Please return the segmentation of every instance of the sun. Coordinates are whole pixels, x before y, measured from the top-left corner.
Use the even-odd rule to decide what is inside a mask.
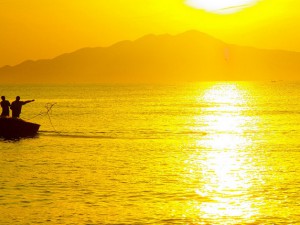
[[[220,14],[228,14],[237,12],[247,7],[249,7],[255,4],[258,0],[186,0],[186,4],[190,6],[198,9],[202,9],[209,12]]]

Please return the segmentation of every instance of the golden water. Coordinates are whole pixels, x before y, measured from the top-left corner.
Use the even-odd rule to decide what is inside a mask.
[[[0,224],[223,224],[300,224],[300,165],[300,102],[300,83],[282,82],[249,83],[244,82],[203,83],[171,86],[163,85],[126,85],[44,86],[0,86],[1,93],[11,100],[18,94],[24,99],[36,98],[36,102],[23,106],[22,117],[29,119],[45,110],[44,105],[49,102],[56,103],[50,116],[51,123],[46,115],[33,118],[32,121],[42,124],[39,135],[34,139],[10,140],[0,140]]]

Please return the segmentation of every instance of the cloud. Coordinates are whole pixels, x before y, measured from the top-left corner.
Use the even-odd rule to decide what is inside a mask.
[[[228,14],[236,12],[248,7],[252,6],[259,0],[186,0],[186,4],[190,6],[198,9],[202,9],[206,11],[221,14]]]

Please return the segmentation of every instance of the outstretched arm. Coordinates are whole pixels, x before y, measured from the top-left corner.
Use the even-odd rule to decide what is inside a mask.
[[[28,100],[23,102],[25,103],[23,104],[26,104],[34,101],[36,100]]]

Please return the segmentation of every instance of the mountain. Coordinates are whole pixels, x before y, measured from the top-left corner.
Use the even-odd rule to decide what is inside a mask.
[[[0,78],[3,83],[165,83],[199,81],[216,80],[279,80],[283,79],[298,80],[300,69],[300,53],[278,50],[266,50],[227,44],[217,39],[203,33],[196,31],[190,31],[177,35],[148,35],[134,41],[123,41],[115,44],[109,47],[87,48],[81,49],[72,53],[64,54],[52,59],[33,61],[27,61],[15,66],[7,66],[0,68]]]

